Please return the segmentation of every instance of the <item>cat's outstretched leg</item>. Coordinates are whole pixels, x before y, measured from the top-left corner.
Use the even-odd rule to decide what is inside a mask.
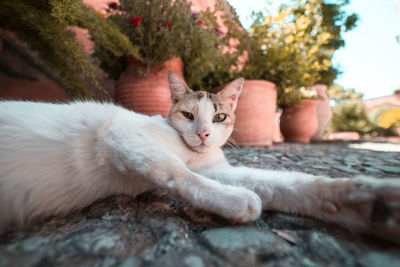
[[[335,179],[317,178],[308,191],[313,195],[316,195],[319,200],[322,213],[319,218],[346,226],[352,230],[360,232],[365,232],[375,235],[400,243],[400,179],[379,179],[368,177],[356,177],[348,179]]]
[[[251,191],[242,187],[237,187],[228,185],[224,185],[220,183],[193,172],[186,166],[184,162],[160,142],[150,135],[146,135],[141,131],[129,133],[128,136],[122,132],[115,131],[108,136],[104,141],[110,156],[111,163],[122,175],[124,181],[121,185],[120,192],[125,193],[135,192],[134,187],[139,184],[143,185],[152,190],[156,190],[173,195],[187,201],[192,205],[198,208],[214,213],[231,220],[241,222],[253,221],[258,218],[261,213],[261,201],[258,195]]]
[[[297,172],[269,171],[240,167],[232,167],[228,165],[223,165],[206,168],[198,172],[222,183],[245,187],[257,193],[262,198],[264,210],[274,210],[311,216],[319,219],[337,224],[356,232],[364,232],[382,237],[396,242],[400,242],[400,179],[379,179],[363,177],[333,179],[328,177],[320,177]]]

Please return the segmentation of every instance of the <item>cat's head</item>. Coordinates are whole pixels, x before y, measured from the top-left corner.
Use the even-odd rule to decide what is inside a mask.
[[[218,93],[214,94],[204,91],[192,91],[178,75],[172,72],[168,72],[168,81],[171,93],[171,97],[172,105],[167,115],[167,119],[170,125],[176,129],[181,136],[183,141],[189,147],[193,150],[199,152],[205,152],[211,148],[219,147],[225,144],[232,132],[234,126],[235,116],[234,112],[236,108],[238,98],[242,90],[244,79],[240,78],[233,81],[228,84]]]

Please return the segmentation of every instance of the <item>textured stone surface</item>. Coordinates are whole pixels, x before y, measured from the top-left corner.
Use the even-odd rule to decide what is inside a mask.
[[[136,199],[125,196],[117,196],[98,201],[87,208],[64,217],[53,217],[37,223],[28,228],[8,233],[0,237],[0,266],[139,266],[188,266],[192,267],[215,266],[388,266],[400,266],[400,246],[369,237],[353,234],[334,226],[313,219],[274,212],[265,212],[256,222],[243,225],[238,225],[202,211],[196,210],[176,199],[168,196],[158,197],[150,193],[139,195]],[[293,144],[278,144],[268,148],[245,148],[229,149],[228,158],[233,165],[244,165],[263,168],[294,170],[337,177],[343,177],[359,174],[370,175],[383,178],[392,177],[400,177],[400,152],[383,152],[350,148],[346,143],[320,143],[311,145]]]

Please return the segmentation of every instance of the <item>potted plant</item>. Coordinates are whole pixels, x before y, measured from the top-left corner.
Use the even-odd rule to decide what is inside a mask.
[[[310,89],[310,88],[301,87],[298,89],[294,90],[293,99],[300,98],[300,102],[286,102],[286,104],[281,104],[282,112],[280,120],[280,129],[284,137],[284,140],[288,142],[298,142],[309,143],[318,130],[318,120],[316,107],[318,103],[318,95],[316,91]],[[286,98],[290,99],[290,93],[287,93]]]
[[[226,83],[232,80],[243,76],[246,80],[243,86],[242,92],[239,97],[237,107],[235,113],[236,114],[235,127],[231,137],[235,144],[247,146],[267,146],[272,145],[279,127],[276,119],[277,95],[276,85],[260,76],[251,75],[248,70],[249,64],[249,53],[252,49],[251,42],[251,38],[247,32],[243,30],[235,34],[239,41],[236,46],[237,52],[231,59],[225,59],[225,67],[218,69],[206,77],[204,81],[206,85],[211,85],[213,93],[215,93],[222,89]]]
[[[202,78],[215,68],[219,61],[224,57],[223,52],[224,46],[228,43],[227,38],[218,27],[215,12],[208,10],[196,13],[191,11],[191,3],[184,0],[171,1],[167,0],[121,0],[119,4],[110,2],[107,16],[107,20],[111,21],[117,26],[119,30],[127,36],[132,44],[138,51],[137,55],[133,57],[125,54],[118,56],[111,54],[101,46],[97,46],[95,54],[101,61],[102,67],[113,77],[118,80],[116,85],[115,100],[128,108],[149,114],[160,114],[165,115],[170,105],[170,94],[166,78],[167,71],[171,70],[187,80],[188,85],[195,89],[201,86]]]
[[[251,46],[248,62],[245,66],[244,71],[248,77],[269,80],[277,85],[278,95],[278,105],[283,111],[280,123],[282,133],[287,141],[309,142],[312,136],[316,133],[318,126],[315,107],[318,96],[311,87],[322,79],[323,74],[328,71],[331,66],[330,59],[334,50],[325,47],[331,40],[333,36],[329,31],[325,29],[319,1],[301,1],[293,6],[285,6],[280,9],[277,15],[265,15],[260,12],[250,28]],[[308,116],[297,115],[299,112],[309,112]],[[297,137],[296,131],[302,134]]]
[[[329,109],[328,98],[323,96],[324,92],[313,101],[307,100],[311,97],[307,91],[320,90],[316,87],[311,87],[317,84],[325,84],[329,86],[337,76],[338,72],[331,64],[331,59],[334,52],[345,44],[341,36],[343,29],[350,30],[354,27],[358,16],[354,14],[347,15],[342,9],[346,2],[336,4],[321,0],[300,0],[291,6],[282,6],[277,14],[273,15],[267,12],[257,14],[256,18],[249,31],[251,43],[249,54],[249,60],[245,66],[244,71],[246,77],[268,80],[276,84],[278,92],[278,105],[283,111],[281,121],[282,131],[286,141],[296,141],[309,142],[311,137],[296,139],[285,133],[287,115],[288,111],[293,105],[297,105],[295,110],[301,110],[298,105],[305,101],[309,107],[321,101],[325,101],[324,107]],[[316,119],[314,110],[308,117],[310,122],[315,121],[326,126],[326,121]],[[299,128],[305,124],[299,123],[291,129]],[[308,111],[315,108],[307,108]]]
[[[234,130],[231,136],[235,144],[246,146],[270,146],[274,140],[275,134],[278,129],[276,118],[276,109],[277,93],[275,84],[268,81],[251,79],[245,81],[242,91],[239,97],[235,113],[236,117]],[[212,89],[215,94],[224,87],[224,85],[220,85]],[[233,77],[246,77],[242,73],[238,73]],[[230,77],[227,81],[232,80]]]

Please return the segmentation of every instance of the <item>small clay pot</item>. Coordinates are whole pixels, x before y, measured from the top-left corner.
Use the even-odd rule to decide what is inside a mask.
[[[235,112],[236,116],[235,126],[232,136],[233,139],[237,144],[247,146],[267,146],[271,145],[274,139],[275,133],[278,129],[275,119],[276,117],[277,90],[275,84],[271,82],[263,80],[246,80],[243,87],[241,95],[239,97],[237,107]],[[219,86],[212,91],[216,93],[225,86]]]
[[[329,103],[329,98],[326,91],[328,86],[320,84],[318,84],[308,87],[312,90],[315,90],[319,96],[319,98],[316,105],[316,112],[318,120],[318,128],[316,132],[312,137],[311,139],[314,141],[318,141],[323,139],[323,136],[325,132],[325,130],[329,123],[333,115],[333,113],[331,107]]]
[[[303,99],[301,103],[297,104],[292,104],[282,107],[283,111],[281,118],[280,124],[280,128],[282,133],[284,137],[284,142],[296,142],[309,143],[313,135],[317,132],[318,126],[318,119],[316,113],[316,108],[317,100],[307,99]]]
[[[125,59],[126,70],[122,73],[116,85],[115,95],[114,97],[116,102],[127,108],[140,113],[151,115],[160,114],[165,117],[171,105],[170,92],[167,79],[167,72],[172,71],[178,74],[183,80],[183,61],[179,58],[174,58],[163,63],[154,66],[146,74],[146,67],[141,63],[130,58]]]

